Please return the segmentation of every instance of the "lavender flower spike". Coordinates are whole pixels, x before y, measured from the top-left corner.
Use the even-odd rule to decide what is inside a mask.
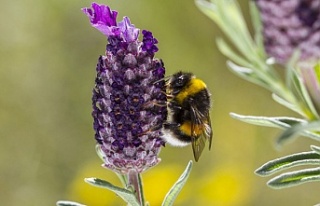
[[[301,52],[299,61],[313,61],[320,58],[320,0],[255,0],[260,11],[263,27],[264,44],[268,54],[276,59],[278,63],[286,64],[296,48]]]
[[[164,84],[165,69],[162,61],[154,58],[154,54],[158,49],[155,44],[157,44],[157,40],[153,37],[151,32],[143,31],[143,41],[138,41],[139,29],[135,28],[130,22],[129,18],[124,17],[123,21],[116,23],[117,12],[112,10],[107,6],[93,3],[92,8],[84,8],[83,12],[88,16],[93,27],[97,28],[101,32],[108,38],[108,43],[106,47],[106,54],[100,57],[96,68],[97,74],[92,99],[95,137],[103,154],[104,162],[105,167],[122,174],[127,174],[132,169],[140,173],[157,164],[161,160],[157,157],[164,143],[160,137],[162,125],[166,118],[167,113],[166,108],[166,98]]]

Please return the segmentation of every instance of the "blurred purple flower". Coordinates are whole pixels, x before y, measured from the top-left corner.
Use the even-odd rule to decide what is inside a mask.
[[[263,31],[265,48],[270,57],[274,57],[278,63],[284,64],[288,62],[289,59],[297,48],[301,51],[300,61],[306,61],[318,59],[320,58],[320,0],[255,0],[260,11],[263,27]]]
[[[138,172],[142,172],[155,165],[161,160],[157,157],[164,143],[160,137],[162,124],[166,119],[167,112],[166,107],[165,83],[163,79],[165,74],[165,69],[162,61],[154,58],[154,54],[159,50],[156,46],[157,42],[150,31],[142,31],[143,37],[142,43],[138,38],[140,30],[130,23],[130,19],[126,17],[119,23],[116,22],[117,12],[112,10],[107,6],[93,3],[91,8],[85,8],[81,10],[88,16],[93,27],[97,28],[101,32],[108,38],[108,43],[106,47],[106,54],[100,57],[97,66],[97,75],[92,99],[95,137],[103,153],[104,159],[104,166],[119,173],[128,173],[132,168]]]

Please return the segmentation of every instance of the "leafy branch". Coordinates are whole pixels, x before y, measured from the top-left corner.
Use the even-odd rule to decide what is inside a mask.
[[[301,118],[291,117],[270,117],[246,115],[241,115],[234,113],[230,113],[231,117],[247,123],[262,126],[279,128],[284,130],[277,139],[277,147],[281,146],[286,142],[294,140],[297,136],[304,136],[320,142],[320,119],[319,115],[320,93],[320,63],[308,62],[308,64],[300,62],[300,52],[297,48],[285,65],[282,65],[286,71],[286,76],[283,80],[275,68],[275,59],[268,56],[264,46],[264,37],[262,34],[263,25],[260,19],[260,13],[254,1],[250,1],[249,5],[254,34],[252,37],[236,0],[212,0],[208,1],[204,0],[195,0],[196,4],[200,10],[218,25],[228,39],[228,42],[219,36],[216,40],[217,45],[222,54],[228,58],[227,65],[230,70],[241,78],[260,86],[268,90],[272,93],[272,99],[281,105],[286,107],[301,116]],[[301,169],[296,171],[283,173],[275,177],[268,182],[268,185],[273,188],[283,188],[297,185],[308,182],[320,180],[320,164],[319,147],[315,146],[311,146],[312,151],[294,154],[273,160],[268,162],[255,171],[258,174],[264,176],[276,173],[299,165],[310,166],[318,166],[314,168]]]

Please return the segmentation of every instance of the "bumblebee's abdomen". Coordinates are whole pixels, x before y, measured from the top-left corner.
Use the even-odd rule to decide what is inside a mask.
[[[204,131],[204,128],[205,130],[203,123],[202,125],[198,124],[194,124],[193,127],[194,127],[193,130],[193,134],[191,134],[192,129],[191,128],[191,122],[189,121],[188,121],[184,122],[184,123],[180,125],[179,130],[180,128],[181,133],[189,136],[196,136],[196,137],[201,135]]]
[[[191,123],[190,121],[186,121],[180,125],[170,124],[170,123],[165,126],[164,131],[165,135],[164,137],[168,143],[178,146],[177,145],[181,146],[190,143],[196,139],[202,134],[203,134],[205,129],[204,125],[194,125],[194,127],[193,136],[191,133],[192,129],[191,128]]]
[[[193,119],[191,118],[191,114],[192,110],[193,110],[199,114],[202,118],[206,118],[208,114],[210,107],[210,98],[208,90],[205,88],[201,90],[200,90],[196,93],[187,97],[186,97],[180,104],[176,98],[172,101],[175,102],[182,107],[180,108],[182,109],[172,109],[173,111],[173,121],[182,124],[189,121],[193,121],[195,125],[196,124],[200,122],[198,121],[203,119]]]

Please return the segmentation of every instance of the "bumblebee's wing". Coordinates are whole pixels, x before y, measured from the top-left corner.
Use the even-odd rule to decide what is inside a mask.
[[[202,113],[200,113],[192,104],[191,107],[191,130],[192,146],[194,157],[196,162],[197,162],[205,146],[206,140],[207,139],[209,139],[209,150],[211,146],[212,135],[211,126],[209,115],[208,114],[205,118]],[[197,136],[195,130],[196,125],[202,125],[205,127],[202,134],[201,134]]]
[[[209,151],[211,148],[212,138],[213,134],[211,124],[210,115],[208,114],[205,119],[204,126],[205,124],[205,129],[203,130],[205,130],[203,134],[204,135],[207,140],[208,138],[209,144]]]
[[[204,139],[206,138],[202,135],[198,137],[194,136],[191,138],[193,138],[192,141],[192,147],[195,160],[197,162],[199,159],[205,146],[206,139]]]

